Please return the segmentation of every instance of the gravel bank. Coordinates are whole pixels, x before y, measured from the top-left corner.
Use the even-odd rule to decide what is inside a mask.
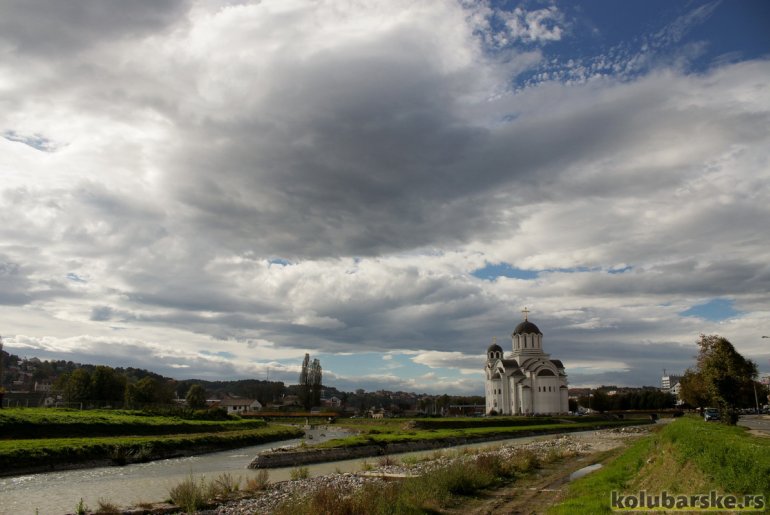
[[[318,488],[331,485],[341,487],[343,491],[354,492],[364,484],[388,481],[393,477],[419,475],[431,470],[446,466],[457,460],[468,459],[467,453],[450,449],[444,449],[423,460],[403,463],[396,457],[392,459],[393,463],[387,464],[385,459],[372,460],[373,469],[356,473],[332,474],[299,480],[287,481],[271,484],[267,490],[252,497],[227,502],[212,510],[201,512],[210,515],[270,514],[277,505],[287,500],[310,494]],[[540,457],[544,457],[553,452],[568,452],[576,454],[591,454],[615,448],[628,439],[640,436],[649,432],[649,426],[635,426],[595,431],[587,434],[567,435],[522,444],[492,445],[478,452],[500,455],[503,459],[510,458],[523,451],[529,451]]]

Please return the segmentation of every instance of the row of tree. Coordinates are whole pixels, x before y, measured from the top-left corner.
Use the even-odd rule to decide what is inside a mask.
[[[656,390],[646,390],[609,395],[608,393],[602,390],[597,390],[588,395],[582,396],[578,398],[578,404],[583,407],[598,411],[623,410],[652,410],[673,408],[676,403],[676,399],[674,395]]]
[[[54,386],[57,390],[61,391],[65,401],[69,403],[82,403],[100,406],[123,406],[129,408],[137,408],[149,405],[159,405],[170,404],[175,396],[175,383],[161,377],[148,375],[136,380],[118,370],[105,366],[97,366],[92,368],[85,367],[79,368],[70,373],[61,374]]]

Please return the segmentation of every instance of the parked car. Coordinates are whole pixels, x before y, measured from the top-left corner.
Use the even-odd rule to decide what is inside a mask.
[[[705,408],[704,413],[704,420],[708,422],[709,421],[716,421],[720,420],[720,416],[719,411],[715,408]]]

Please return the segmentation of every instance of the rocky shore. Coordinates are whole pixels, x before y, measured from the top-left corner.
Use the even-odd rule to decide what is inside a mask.
[[[354,492],[365,484],[397,480],[396,478],[420,475],[437,468],[444,467],[457,460],[468,459],[468,453],[450,449],[443,449],[424,459],[404,462],[388,457],[381,457],[372,461],[372,467],[357,473],[341,473],[270,484],[266,490],[246,498],[225,502],[216,508],[201,512],[210,515],[269,514],[280,504],[290,499],[310,494],[317,489],[327,486],[334,486],[348,492]],[[591,454],[611,449],[620,445],[627,439],[640,436],[649,432],[649,427],[632,426],[571,435],[567,435],[531,442],[489,447],[478,452],[500,455],[503,459],[512,458],[515,454],[527,451],[531,452],[541,459],[552,453]]]
[[[430,440],[412,441],[333,448],[279,448],[263,452],[256,456],[247,468],[253,469],[263,469],[287,467],[371,457],[385,456],[395,454],[444,448],[474,443],[493,442],[498,440],[511,438],[511,434],[499,434],[485,437],[467,438],[449,438]],[[588,429],[584,427],[561,427],[556,429],[521,431],[516,434],[518,438],[531,436],[570,432],[583,432]],[[598,426],[593,428],[597,430],[602,426]]]

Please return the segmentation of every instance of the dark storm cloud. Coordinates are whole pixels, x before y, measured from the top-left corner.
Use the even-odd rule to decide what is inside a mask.
[[[54,0],[9,0],[0,4],[0,39],[17,52],[35,57],[61,58],[104,42],[117,40],[128,37],[140,37],[159,32],[169,24],[177,22],[189,6],[189,0],[172,0],[160,2],[149,0],[134,0],[127,2],[116,0],[75,0],[62,2]]]

